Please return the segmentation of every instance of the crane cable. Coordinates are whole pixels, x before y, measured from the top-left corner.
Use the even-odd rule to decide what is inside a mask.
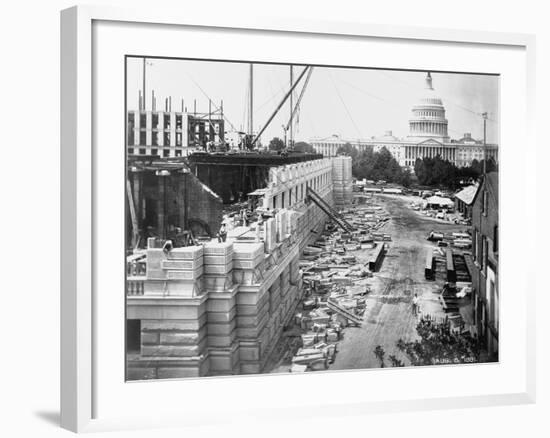
[[[203,94],[203,95],[211,101],[217,111],[220,111],[220,113],[226,122],[227,121],[234,131],[237,131],[235,127],[231,121],[222,113],[220,109],[212,100],[208,95],[192,77],[188,74],[187,74],[190,79],[195,85]]]
[[[334,80],[330,71],[328,73],[331,81],[342,104],[348,116],[356,130],[359,135],[359,138],[363,138],[362,134],[354,120],[342,97]]]
[[[395,100],[392,101],[378,96],[367,91],[359,87],[341,79],[339,79],[341,82],[351,87],[352,88],[380,101],[385,103],[389,105],[392,105],[402,103]],[[448,131],[457,135],[463,135],[463,132],[460,132],[448,127]]]
[[[482,114],[463,106],[458,104],[451,99],[448,98],[448,96],[442,96],[445,101],[456,107],[465,111],[473,114],[477,116],[481,116]],[[396,78],[390,75],[386,72],[380,70],[376,70],[393,81],[400,82],[410,87],[418,88],[418,86],[404,80]],[[486,119],[498,124],[498,121],[490,118]]]

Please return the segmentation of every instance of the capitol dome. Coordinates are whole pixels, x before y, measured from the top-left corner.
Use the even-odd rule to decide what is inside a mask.
[[[432,78],[430,72],[428,72],[425,81],[425,87],[422,95],[412,109],[412,117],[409,121],[409,134],[408,139],[412,141],[423,141],[429,139],[435,139],[441,142],[448,142],[449,140],[447,127],[449,123],[445,117],[445,110],[441,98],[436,95],[432,83]]]

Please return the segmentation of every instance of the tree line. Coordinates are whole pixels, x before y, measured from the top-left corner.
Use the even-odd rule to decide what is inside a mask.
[[[458,167],[454,164],[438,156],[431,158],[418,158],[415,163],[414,168],[415,174],[418,180],[419,184],[431,186],[442,186],[453,189],[459,188],[464,181],[473,180],[477,179],[483,172],[484,160],[479,161],[474,159],[470,166],[462,167]],[[491,157],[486,164],[486,172],[490,172],[498,170],[497,165]]]
[[[372,146],[367,146],[364,150],[360,151],[350,143],[346,143],[338,148],[337,153],[352,157],[352,174],[356,179],[383,180],[387,182],[400,184],[408,188],[415,178],[420,185],[431,186],[439,186],[454,189],[459,188],[464,181],[475,180],[483,173],[484,160],[479,161],[474,159],[469,167],[458,167],[453,163],[438,156],[431,158],[426,157],[417,159],[414,166],[414,176],[408,168],[402,168],[387,148],[383,147],[378,151],[374,151]],[[283,139],[275,137],[269,142],[269,149],[275,151],[281,151],[285,148]],[[313,146],[305,142],[295,142],[294,151],[315,153]],[[491,157],[486,164],[486,172],[498,171],[497,165]]]
[[[360,152],[348,142],[337,150],[337,154],[344,154],[352,157],[352,175],[358,179],[383,180],[390,183],[398,183],[408,188],[412,182],[411,173],[408,168],[402,168],[390,152],[384,147],[379,151],[375,152],[371,146]]]

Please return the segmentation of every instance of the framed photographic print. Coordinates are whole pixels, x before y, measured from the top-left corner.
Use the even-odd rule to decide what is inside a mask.
[[[77,7],[62,11],[62,426],[76,431],[198,424],[215,416],[218,422],[249,416],[326,415],[532,402],[534,398],[534,287],[527,274],[533,269],[521,254],[530,251],[533,242],[517,240],[512,232],[534,221],[519,204],[533,202],[534,175],[524,161],[535,148],[530,121],[533,116],[533,40],[532,36],[351,24],[224,17],[112,9]]]

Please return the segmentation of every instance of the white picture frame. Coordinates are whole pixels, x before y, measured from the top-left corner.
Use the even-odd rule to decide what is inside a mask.
[[[268,32],[273,39],[285,36],[300,38],[323,36],[360,41],[364,39],[384,41],[388,44],[450,44],[468,49],[484,46],[487,50],[521,52],[525,62],[517,67],[526,81],[520,113],[526,116],[518,134],[524,135],[524,152],[535,150],[533,127],[534,113],[534,37],[530,35],[450,30],[337,22],[253,17],[242,14],[229,20],[213,13],[207,16],[193,11],[166,11],[156,8],[143,11],[103,7],[77,6],[61,12],[61,347],[61,427],[77,432],[199,424],[208,418],[206,409],[189,412],[182,407],[170,412],[163,411],[161,407],[149,417],[137,414],[132,416],[122,410],[104,415],[101,401],[105,391],[101,385],[105,354],[98,355],[100,337],[97,331],[97,314],[105,303],[95,298],[98,283],[98,206],[103,202],[96,189],[98,179],[107,177],[98,173],[99,160],[106,159],[94,152],[94,124],[98,116],[94,86],[98,82],[96,64],[99,36],[94,29],[94,24],[101,23],[149,27],[154,32],[161,29],[182,27],[200,29],[202,33],[236,31],[241,34],[253,33],[257,35]],[[535,339],[534,274],[516,278],[521,289],[521,320],[518,325],[523,349],[514,353],[521,357],[521,375],[516,375],[518,384],[512,391],[454,394],[418,398],[412,393],[398,397],[371,399],[358,397],[346,403],[324,404],[314,400],[303,404],[301,413],[306,416],[357,415],[367,412],[393,412],[415,409],[433,409],[529,403],[535,401]],[[215,391],[217,386],[231,392],[237,378],[241,380],[243,394],[254,394],[254,386],[275,379],[278,386],[283,386],[280,375],[198,380],[186,383],[188,394],[197,394],[204,386],[206,391]],[[247,413],[240,409],[224,412],[215,405],[210,406],[222,422],[236,416],[270,416],[269,406],[262,410],[263,395],[258,393],[258,398]],[[515,194],[526,195],[526,202],[535,196],[528,191],[535,186],[535,175],[524,170],[525,181],[518,183]],[[307,384],[337,385],[340,373],[322,373],[310,378]],[[182,382],[151,382],[157,395]],[[535,223],[524,211],[516,214],[513,224],[529,221]],[[296,416],[291,407],[281,406],[276,415]],[[125,384],[132,387],[132,395],[152,388],[137,384]],[[398,378],[411,370],[386,370]],[[303,384],[295,376],[289,377],[295,385]],[[513,324],[504,313],[503,324]],[[425,374],[416,373],[414,378],[425,379]],[[525,275],[534,269],[524,265]],[[432,375],[448,373],[432,369]],[[534,244],[528,241],[526,251]],[[503,263],[507,263],[504,249]],[[502,349],[506,351],[506,338]]]

